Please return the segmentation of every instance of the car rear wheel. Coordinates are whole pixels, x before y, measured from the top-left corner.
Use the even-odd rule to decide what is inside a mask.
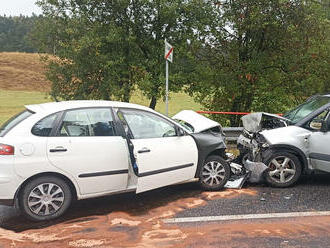
[[[265,163],[268,167],[265,178],[268,184],[275,187],[287,187],[293,185],[299,178],[301,174],[302,170],[301,163],[297,157],[291,153],[278,151],[272,154],[266,159]]]
[[[226,161],[222,158],[220,156],[212,155],[207,158],[199,172],[199,183],[203,190],[217,190],[222,189],[227,182],[230,176],[230,167],[227,161]]]
[[[32,180],[25,185],[21,192],[19,200],[20,204],[20,208],[23,214],[29,219],[35,221],[42,221],[54,219],[60,216],[67,210],[70,205],[72,201],[72,194],[69,185],[62,179],[57,177],[51,176],[44,176]]]

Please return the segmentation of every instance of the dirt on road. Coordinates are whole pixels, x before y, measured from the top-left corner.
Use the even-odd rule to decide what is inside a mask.
[[[2,224],[0,231],[0,247],[127,247],[151,248],[158,247],[176,247],[274,247],[272,243],[268,246],[263,243],[256,243],[256,239],[273,238],[276,242],[281,239],[281,247],[293,247],[285,239],[300,240],[307,234],[319,239],[328,235],[330,228],[330,217],[320,217],[293,219],[277,220],[239,221],[221,222],[209,222],[189,224],[164,224],[164,219],[173,217],[180,212],[205,205],[211,200],[235,198],[241,196],[254,197],[258,192],[253,189],[242,189],[240,190],[226,190],[219,192],[180,192],[171,200],[168,194],[161,194],[167,191],[159,191],[157,196],[152,197],[148,195],[139,200],[130,195],[123,197],[112,197],[109,209],[98,208],[98,203],[103,204],[103,201],[86,202],[71,210],[68,219],[64,219],[51,223],[31,223],[24,221],[20,224],[20,219],[10,220]],[[76,212],[86,210],[83,216]],[[93,214],[92,204],[95,208]]]

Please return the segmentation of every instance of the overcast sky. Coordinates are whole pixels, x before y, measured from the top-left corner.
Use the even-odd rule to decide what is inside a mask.
[[[27,15],[31,16],[33,12],[34,13],[37,14],[41,14],[41,9],[35,4],[36,0],[0,0],[0,15],[15,16],[17,16],[21,14],[23,15]]]

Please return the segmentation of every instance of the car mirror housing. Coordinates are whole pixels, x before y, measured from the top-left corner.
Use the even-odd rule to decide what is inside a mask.
[[[176,132],[178,136],[182,136],[186,135],[186,132],[181,128],[176,126]]]
[[[320,131],[323,132],[327,132],[328,130],[328,122],[326,120],[322,120],[322,123]]]

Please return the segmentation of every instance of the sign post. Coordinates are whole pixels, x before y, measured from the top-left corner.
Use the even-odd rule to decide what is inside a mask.
[[[171,62],[172,64],[173,58],[173,47],[165,40],[165,57],[164,55],[166,62],[166,116],[168,116],[168,102],[169,88],[168,77],[169,71],[169,67],[168,62]]]

